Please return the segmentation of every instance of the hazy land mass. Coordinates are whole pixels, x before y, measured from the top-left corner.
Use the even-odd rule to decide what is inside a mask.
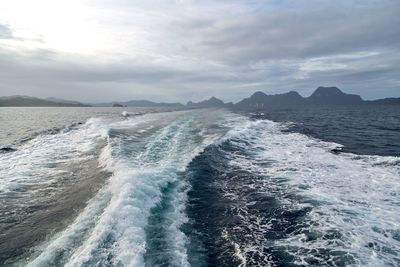
[[[109,102],[85,104],[77,101],[67,100],[52,97],[44,99],[28,96],[12,96],[0,97],[0,107],[15,106],[35,106],[40,107],[51,106],[58,107],[62,106],[67,107],[86,107],[90,106],[101,107],[180,107],[195,108],[218,107],[229,107],[237,109],[255,109],[278,108],[292,108],[321,106],[344,105],[400,105],[400,98],[388,98],[373,100],[363,100],[360,95],[345,93],[336,87],[319,87],[308,97],[303,97],[297,91],[292,91],[280,94],[268,95],[260,91],[254,93],[249,97],[242,100],[234,104],[230,102],[226,103],[215,97],[203,101],[197,102],[188,101],[186,105],[177,102],[173,103],[167,103],[163,102],[159,103],[147,100],[113,101]]]

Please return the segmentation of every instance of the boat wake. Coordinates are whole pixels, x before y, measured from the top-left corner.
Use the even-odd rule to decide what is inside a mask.
[[[224,109],[179,111],[131,116],[112,122],[93,118],[69,131],[36,137],[13,152],[0,154],[1,161],[0,200],[5,204],[1,216],[4,240],[35,227],[52,230],[32,233],[23,237],[26,243],[17,254],[3,248],[4,263],[26,266],[219,266],[390,265],[400,265],[400,230],[399,159],[395,157],[363,156],[339,152],[340,144],[325,142],[301,134],[286,131],[287,125],[266,120],[251,120]],[[18,207],[25,212],[24,218],[33,222],[42,217],[50,218],[39,227],[37,222],[29,225],[5,220],[23,215],[10,213]],[[51,218],[59,215],[60,226],[56,227],[51,222]],[[47,209],[44,203],[49,202],[59,209]]]

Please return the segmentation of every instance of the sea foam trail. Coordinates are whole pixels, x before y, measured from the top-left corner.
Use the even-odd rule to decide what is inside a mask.
[[[101,148],[105,145],[107,136],[107,129],[100,119],[90,119],[85,124],[79,125],[66,129],[56,134],[38,136],[20,146],[18,150],[11,153],[0,153],[0,263],[9,265],[27,254],[28,248],[35,246],[46,238],[49,233],[63,229],[70,220],[77,215],[78,211],[84,208],[86,201],[95,194],[102,185],[108,174],[97,167],[97,157]]]
[[[180,188],[185,185],[179,178],[179,172],[183,171],[192,158],[222,135],[222,132],[201,130],[207,120],[202,119],[202,110],[193,112],[174,112],[162,115],[156,114],[133,118],[110,125],[108,146],[104,148],[100,158],[101,164],[113,173],[106,185],[95,198],[91,200],[86,208],[66,230],[56,236],[41,248],[41,253],[27,265],[34,266],[53,265],[60,257],[60,251],[67,250],[58,264],[68,266],[97,266],[112,265],[141,266],[145,265],[144,256],[146,249],[146,228],[152,208],[162,200],[165,189],[171,184],[175,184]],[[183,209],[185,194],[175,191],[172,195],[174,208],[170,212],[168,216],[174,217],[178,223],[169,226],[171,235],[165,240],[170,246],[169,256],[174,260],[169,264],[177,266],[188,266],[185,250],[185,238],[179,229],[181,222],[185,221]],[[163,126],[158,128],[153,126],[160,122]],[[76,237],[82,232],[81,239]]]
[[[12,153],[6,153],[0,154],[0,197],[3,195],[22,187],[26,188],[32,186],[44,186],[57,181],[57,172],[62,171],[53,168],[53,165],[69,161],[78,161],[88,156],[87,153],[91,151],[100,141],[105,139],[107,135],[107,130],[99,119],[91,119],[80,127],[76,127],[69,131],[62,132],[54,135],[42,135],[35,138],[24,144],[16,151]]]
[[[400,161],[396,157],[362,156],[343,153],[335,154],[330,151],[340,145],[321,141],[296,133],[287,133],[283,124],[260,120],[249,122],[244,126],[230,132],[218,148],[228,160],[230,168],[225,175],[232,175],[230,180],[222,179],[215,181],[224,192],[224,198],[233,202],[232,209],[241,222],[236,227],[242,230],[224,229],[224,234],[235,246],[236,253],[242,264],[265,264],[290,263],[302,265],[315,264],[337,265],[344,264],[377,266],[388,265],[397,266],[400,262],[400,231],[399,227],[400,215]],[[275,205],[274,210],[267,210],[265,205]],[[253,238],[243,238],[242,233],[248,233]],[[247,173],[246,179],[240,180],[241,173]]]

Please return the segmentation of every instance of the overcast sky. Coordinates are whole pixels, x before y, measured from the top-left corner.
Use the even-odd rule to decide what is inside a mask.
[[[96,102],[116,100],[147,99],[157,101],[196,101],[215,96],[227,101],[237,101],[257,91],[273,94],[295,90],[308,97],[317,86],[337,86],[346,92],[360,94],[365,100],[392,96],[400,98],[400,0],[378,0],[294,0],[290,1],[280,0],[228,0],[224,1],[194,0],[63,0],[0,0],[0,96],[17,94],[45,97],[51,96],[88,102]]]

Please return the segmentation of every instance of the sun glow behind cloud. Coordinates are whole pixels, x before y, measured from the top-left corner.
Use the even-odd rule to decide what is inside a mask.
[[[19,38],[19,40],[32,41],[25,44],[30,48],[35,41],[38,48],[49,48],[61,51],[70,52],[87,52],[94,48],[96,43],[101,43],[95,24],[90,18],[91,10],[84,5],[79,1],[74,0],[68,1],[57,1],[47,0],[27,1],[15,0],[9,1],[5,0],[2,4],[2,8],[0,12],[1,18],[9,23],[13,28],[15,37]],[[24,41],[19,43],[23,45]]]

